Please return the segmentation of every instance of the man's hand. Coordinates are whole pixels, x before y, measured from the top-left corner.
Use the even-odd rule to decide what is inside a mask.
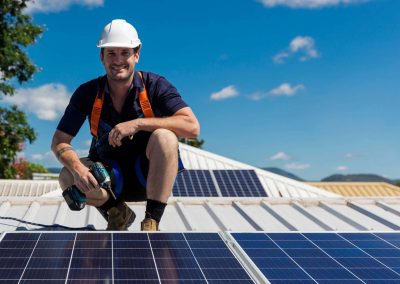
[[[73,172],[74,182],[75,185],[84,193],[91,192],[96,190],[100,190],[100,187],[97,181],[87,167],[82,164],[77,170]]]
[[[133,120],[117,124],[114,128],[110,131],[108,139],[110,145],[114,147],[117,147],[122,145],[122,139],[126,137],[133,137],[140,129],[139,130],[139,125],[140,119],[136,119],[134,120]]]

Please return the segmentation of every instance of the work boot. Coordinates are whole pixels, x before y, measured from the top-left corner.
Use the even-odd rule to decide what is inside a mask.
[[[115,206],[110,208],[107,213],[108,213],[108,221],[107,230],[124,231],[126,231],[130,225],[134,222],[136,216],[134,212],[127,206],[125,202],[120,202]]]
[[[158,229],[159,225],[157,221],[151,218],[145,218],[141,223],[141,231],[158,231]]]

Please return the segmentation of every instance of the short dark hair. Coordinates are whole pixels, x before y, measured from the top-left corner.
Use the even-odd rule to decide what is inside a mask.
[[[134,48],[133,49],[134,54],[138,53],[141,47],[141,43],[140,45]],[[101,48],[101,53],[103,57],[104,55],[104,48]]]

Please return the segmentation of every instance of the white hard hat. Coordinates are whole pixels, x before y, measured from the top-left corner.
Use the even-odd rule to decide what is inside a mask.
[[[115,19],[110,23],[105,26],[98,43],[97,47],[101,48],[108,47],[121,47],[134,48],[140,45],[141,43],[140,39],[138,38],[138,34],[135,28],[125,20],[121,19]]]

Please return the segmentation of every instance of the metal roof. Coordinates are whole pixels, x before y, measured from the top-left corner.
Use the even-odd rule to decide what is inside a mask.
[[[261,183],[267,192],[268,196],[273,197],[295,197],[293,198],[302,197],[337,197],[340,195],[322,190],[314,186],[275,174],[265,170],[218,155],[207,151],[180,143],[180,149],[181,157],[186,168],[189,169],[215,170],[224,169],[228,170],[231,169],[250,169],[254,170],[259,178]]]
[[[400,187],[388,183],[382,182],[306,182],[309,184],[316,187],[324,189],[328,191],[344,196],[365,196],[363,197],[372,196],[400,196]]]
[[[269,197],[285,197],[289,198],[310,197],[338,197],[339,195],[308,184],[278,175],[222,156],[211,153],[207,151],[186,145],[181,143],[180,148],[181,156],[184,164],[187,169],[218,170],[223,169],[227,170],[232,169],[249,169],[255,171],[262,185],[266,191]],[[17,180],[0,180],[0,196],[40,196],[54,190],[58,190],[59,186],[57,180],[37,180],[33,181]]]
[[[181,144],[181,153],[186,168],[211,170],[220,169],[251,169],[256,172],[269,196],[265,198],[251,197],[238,198],[218,197],[198,198],[188,197],[171,197],[160,225],[161,231],[208,231],[212,232],[229,231],[269,231],[273,232],[298,231],[361,231],[370,230],[391,231],[400,229],[400,197],[376,197],[372,198],[358,197],[344,197],[313,186],[274,174],[206,151]],[[70,211],[63,198],[57,181],[40,181],[0,180],[0,231],[26,230],[61,229],[67,229],[59,226],[102,230],[106,228],[106,222],[94,207],[88,206],[82,211]],[[144,217],[145,203],[128,203],[138,216],[130,231],[138,231],[140,222]]]
[[[41,196],[48,193],[55,191],[59,191],[60,187],[57,180],[4,180],[0,179],[0,197],[10,196],[33,197]]]
[[[273,232],[298,231],[367,231],[372,230],[391,231],[400,229],[400,198],[386,197],[369,199],[365,198],[252,198],[181,198],[171,197],[160,225],[160,231],[208,231],[212,232],[225,231],[269,231]],[[42,224],[54,227],[46,229],[58,229],[55,224],[76,228],[88,227],[102,230],[106,228],[106,223],[94,207],[88,206],[81,211],[70,211],[63,198],[59,197],[0,197],[0,231],[27,230],[44,229],[40,226],[32,223]],[[134,231],[140,231],[139,224],[144,217],[145,203],[129,203],[130,207],[136,212],[137,219],[129,230]]]

